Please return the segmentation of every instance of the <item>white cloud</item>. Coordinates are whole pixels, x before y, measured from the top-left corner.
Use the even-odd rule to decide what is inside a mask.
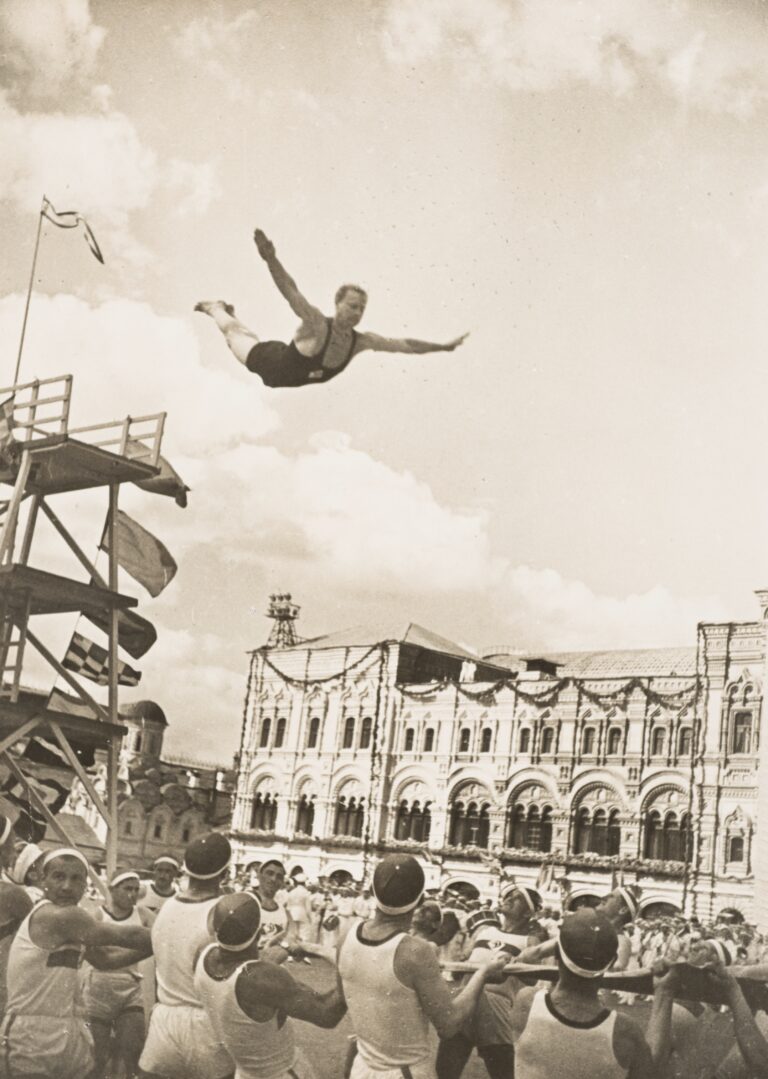
[[[195,163],[173,158],[168,164],[165,171],[165,183],[176,198],[175,213],[180,216],[205,213],[213,202],[221,196],[221,189],[217,176],[215,163],[210,161]]]
[[[514,90],[542,91],[577,82],[601,87],[619,96],[644,85],[652,84],[684,104],[745,117],[768,100],[768,70],[764,62],[765,42],[759,18],[745,9],[707,7],[684,1],[673,4],[660,0],[639,4],[634,0],[490,0],[392,0],[382,32],[386,54],[393,61],[408,64],[447,59],[459,63],[467,78],[490,79]]]
[[[231,101],[242,101],[253,95],[253,81],[240,73],[250,71],[248,60],[252,45],[250,31],[258,24],[259,16],[255,10],[248,10],[231,19],[213,16],[206,16],[190,21],[175,42],[176,51],[185,60],[201,69],[208,79],[220,83]]]
[[[3,0],[0,10],[0,37],[5,43],[0,70],[0,81],[35,98],[52,97],[60,93],[67,84],[85,82],[93,71],[106,31],[93,23],[88,0]]]
[[[169,441],[178,454],[205,455],[222,447],[261,436],[277,427],[277,416],[251,379],[245,392],[245,379],[234,360],[215,368],[204,366],[191,320],[160,316],[148,304],[116,298],[93,306],[71,295],[42,296],[37,294],[32,298],[21,377],[49,377],[68,372],[74,375],[72,423],[78,425],[168,410]],[[23,298],[15,295],[0,299],[0,362],[9,371],[20,326]]]

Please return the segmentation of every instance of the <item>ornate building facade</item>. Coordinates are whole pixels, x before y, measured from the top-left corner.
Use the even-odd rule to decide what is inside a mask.
[[[163,755],[163,742],[168,723],[162,709],[153,701],[141,701],[124,706],[119,721],[128,729],[121,745],[118,787],[118,863],[138,869],[148,868],[159,854],[171,854],[181,860],[186,846],[195,836],[213,829],[228,829],[230,822],[234,775],[231,768]],[[106,826],[79,781],[75,779],[67,809],[83,818],[101,840]],[[102,794],[106,789],[107,764],[98,754],[93,769],[95,786]]]
[[[481,659],[417,626],[381,627],[334,634],[286,647],[259,649],[252,653],[233,819],[236,856],[241,865],[277,856],[311,876],[366,877],[375,857],[390,849],[411,849],[423,863],[430,887],[474,888],[493,896],[505,877],[564,893],[573,906],[606,892],[617,879],[642,885],[644,911],[682,910],[706,919],[729,907],[753,920],[760,723],[767,626],[758,622],[699,625],[689,647],[521,656],[500,648]]]

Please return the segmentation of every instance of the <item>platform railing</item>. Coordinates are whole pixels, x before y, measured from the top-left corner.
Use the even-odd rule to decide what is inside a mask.
[[[68,428],[73,377],[69,374],[0,388],[0,399],[13,398],[12,429],[14,438],[18,441],[30,441],[35,438],[66,434]]]
[[[156,467],[160,456],[166,413],[161,413],[132,417],[70,429],[69,435],[87,443]]]

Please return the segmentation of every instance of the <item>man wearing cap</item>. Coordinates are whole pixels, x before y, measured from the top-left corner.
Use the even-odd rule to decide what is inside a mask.
[[[441,1037],[448,1037],[456,1031],[473,1010],[484,983],[503,969],[505,958],[486,949],[480,968],[457,995],[452,997],[439,968],[435,949],[422,939],[409,935],[412,916],[422,897],[425,884],[423,870],[412,856],[391,854],[378,863],[373,876],[373,894],[378,908],[372,920],[359,923],[347,936],[339,951],[339,972],[359,1051],[352,1065],[351,1079],[436,1079],[429,1037],[430,1022]]]
[[[94,1041],[95,1061],[92,1079],[100,1079],[104,1074],[111,1050],[114,1064],[122,1060],[128,1078],[136,1074],[139,1057],[145,1036],[145,1026],[142,977],[136,964],[117,971],[100,971],[93,968],[87,969],[84,986],[84,1004],[90,1030]],[[109,898],[97,911],[93,917],[108,924],[143,926],[150,929],[155,917],[148,909],[137,906],[140,882],[139,874],[131,869],[115,872],[109,883]]]
[[[196,965],[195,986],[218,1038],[227,1048],[237,1066],[236,1079],[313,1079],[314,1072],[297,1047],[290,1018],[300,1019],[324,1028],[335,1027],[347,1011],[339,980],[332,990],[322,994],[295,980],[285,968],[262,958],[257,942],[261,923],[261,910],[257,899],[247,892],[224,896],[214,909],[213,924],[216,940],[203,951]]]
[[[187,891],[167,898],[156,918],[152,930],[152,941],[156,965],[157,1003],[152,1010],[147,1038],[140,1059],[141,1072],[145,1075],[160,1076],[164,1079],[223,1079],[234,1072],[234,1064],[215,1034],[194,986],[194,965],[200,953],[213,937],[213,911],[221,895],[221,887],[231,861],[231,848],[226,836],[213,832],[194,839],[185,850],[184,870],[189,880]]]
[[[7,1009],[0,1029],[6,1072],[15,1079],[82,1079],[93,1067],[93,1042],[85,1022],[79,1013],[80,980],[79,969],[84,959],[99,970],[114,970],[130,965],[151,954],[150,933],[143,926],[99,922],[78,905],[86,890],[88,862],[75,848],[56,848],[43,857],[42,886],[45,898],[30,911],[13,939],[8,960],[7,980],[8,992]]]
[[[614,926],[604,913],[590,909],[582,909],[565,919],[560,932],[556,953],[559,971],[558,980],[551,989],[523,988],[516,998],[512,1018],[515,1035],[515,1079],[656,1079],[666,1066],[669,1050],[671,1012],[676,975],[672,969],[657,981],[650,1020],[645,1038],[640,1027],[632,1020],[603,1006],[598,994],[598,979],[611,968],[617,955],[618,939]]]
[[[138,900],[138,906],[150,910],[153,914],[157,914],[165,902],[177,893],[175,882],[181,870],[181,866],[177,859],[169,855],[162,855],[154,861],[152,867],[153,875],[152,879],[146,886],[144,893]]]
[[[486,987],[474,1012],[451,1038],[441,1039],[437,1057],[437,1072],[440,1079],[458,1079],[475,1047],[482,1058],[492,1079],[505,1079],[514,1069],[514,1033],[511,1020],[515,995],[525,984],[517,978],[509,977],[500,984]],[[533,919],[542,908],[541,896],[536,889],[521,885],[507,889],[502,898],[499,910],[500,920],[487,910],[477,911],[467,919],[467,929],[472,930],[467,960],[476,965],[488,951],[504,956],[506,962],[517,960],[524,949],[535,944],[538,938],[531,933]]]

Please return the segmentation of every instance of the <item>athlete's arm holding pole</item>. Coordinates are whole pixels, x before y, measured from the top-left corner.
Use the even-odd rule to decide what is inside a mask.
[[[100,922],[79,907],[59,907],[48,905],[35,912],[35,929],[41,943],[52,950],[59,947],[84,945],[86,949],[85,958],[97,969],[117,969],[149,957],[152,953],[150,931],[142,926],[127,926]]]
[[[481,991],[488,980],[503,970],[508,957],[488,951],[488,955],[481,960],[481,964],[456,996],[451,995],[449,988],[442,975],[435,950],[427,942],[415,937],[406,937],[400,945],[395,958],[395,974],[402,983],[416,992],[423,1010],[441,1038],[446,1038],[454,1035],[475,1009]]]
[[[678,977],[676,970],[665,963],[663,972],[655,984],[651,1013],[646,1033],[646,1038],[655,1065],[660,1068],[665,1067],[670,1053],[671,1024],[672,1008]]]
[[[756,1024],[750,1008],[738,983],[731,970],[722,964],[715,964],[709,969],[711,978],[723,989],[732,1012],[734,1029],[739,1048],[750,1072],[757,1079],[768,1077],[768,1044]]]
[[[280,1010],[290,1017],[308,1022],[319,1027],[330,1029],[338,1024],[346,1012],[347,1006],[338,975],[334,988],[324,993],[319,993],[293,978],[291,974],[282,967],[264,962],[258,965],[246,966],[238,977],[236,988],[236,994],[239,1005],[248,1016],[257,1021],[265,1021],[265,1011]]]

